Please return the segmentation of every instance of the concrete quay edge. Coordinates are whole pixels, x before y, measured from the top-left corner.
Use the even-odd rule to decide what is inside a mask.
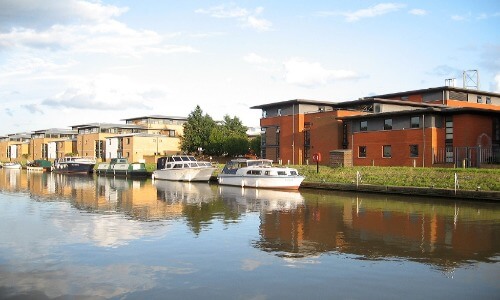
[[[353,191],[392,194],[437,197],[442,197],[458,199],[479,200],[500,201],[500,191],[483,191],[463,190],[459,190],[425,187],[411,187],[389,186],[374,185],[362,184],[358,185],[354,184],[330,183],[312,182],[302,182],[300,189],[305,188],[330,190]]]

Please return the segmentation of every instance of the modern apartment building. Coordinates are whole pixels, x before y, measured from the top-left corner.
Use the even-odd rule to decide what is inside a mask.
[[[133,118],[125,119],[126,124],[131,124],[141,126],[145,130],[144,133],[155,134],[159,134],[164,135],[170,137],[177,137],[182,136],[183,132],[183,126],[187,121],[186,117],[167,116],[159,115],[151,115],[149,116],[145,116]]]
[[[91,123],[89,124],[75,125],[71,128],[77,131],[77,136],[76,151],[79,156],[88,157],[95,157],[98,161],[102,161],[105,159],[106,147],[106,138],[122,134],[142,133],[144,129],[142,126],[127,124],[97,123]]]
[[[75,149],[74,146],[77,133],[75,130],[53,128],[51,129],[47,129],[34,131],[31,135],[31,139],[29,143],[30,157],[31,160],[42,159],[48,160],[48,159],[52,160],[63,157],[67,154],[74,153]]]
[[[105,160],[109,160],[113,158],[126,158],[130,161],[139,161],[143,160],[148,156],[152,156],[178,154],[180,150],[180,139],[177,137],[172,137],[164,135],[143,133],[139,133],[137,134],[127,134],[117,135],[106,138],[106,142],[105,149],[106,147]]]
[[[262,156],[285,163],[299,164],[310,163],[312,153],[321,155],[323,164],[333,164],[331,159],[332,153],[338,152],[346,156],[341,164],[356,165],[402,166],[464,166],[473,167],[500,160],[500,94],[476,90],[445,86],[441,87],[389,94],[336,103],[305,100],[293,100],[254,106],[253,109],[262,109],[261,125],[263,134],[262,139]]]
[[[25,157],[29,157],[30,151],[29,145],[31,137],[31,133],[18,133],[14,134],[10,134],[5,136],[0,136],[0,161],[18,161]]]

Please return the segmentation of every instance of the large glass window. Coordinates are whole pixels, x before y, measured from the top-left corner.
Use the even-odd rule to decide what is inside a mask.
[[[392,130],[392,119],[385,119],[384,122],[384,130]]]
[[[383,148],[383,156],[384,158],[388,158],[392,157],[392,152],[391,145],[384,145]]]

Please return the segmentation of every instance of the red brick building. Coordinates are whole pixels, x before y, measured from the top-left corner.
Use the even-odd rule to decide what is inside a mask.
[[[299,99],[260,105],[251,108],[262,109],[263,115],[261,119],[262,135],[262,156],[282,163],[300,164],[311,163],[312,153],[319,153],[322,158],[322,164],[331,164],[330,155],[335,150],[352,150],[352,164],[356,166],[370,165],[385,166],[417,166],[421,167],[442,166],[460,166],[479,167],[481,164],[500,161],[500,94],[445,86],[441,87],[383,95],[351,101],[334,103]]]

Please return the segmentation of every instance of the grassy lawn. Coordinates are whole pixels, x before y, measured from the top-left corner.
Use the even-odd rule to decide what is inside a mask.
[[[305,182],[356,183],[357,175],[359,171],[360,179],[360,184],[365,184],[391,186],[426,187],[442,188],[453,189],[455,182],[455,174],[457,174],[459,188],[463,190],[476,190],[478,189],[488,191],[500,191],[500,169],[463,169],[441,168],[423,168],[401,167],[363,167],[341,168],[335,168],[324,166],[319,166],[319,173],[316,172],[316,166],[308,165],[310,166],[295,166],[301,174],[306,177]]]

